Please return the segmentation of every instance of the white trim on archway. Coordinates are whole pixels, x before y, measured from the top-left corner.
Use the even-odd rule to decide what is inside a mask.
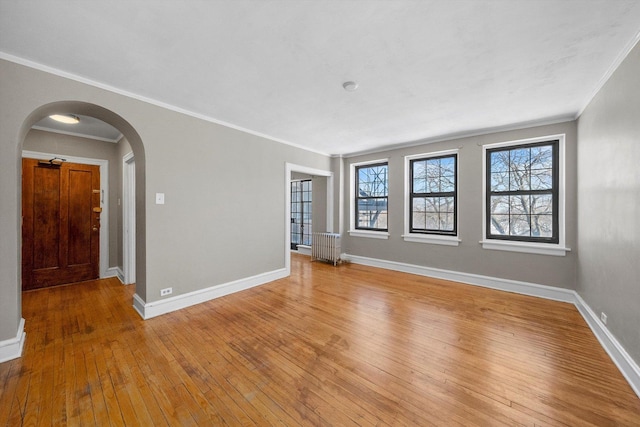
[[[135,283],[136,279],[135,273],[136,269],[136,224],[136,212],[135,201],[136,197],[135,184],[135,159],[132,151],[124,156],[122,160],[123,182],[123,199],[122,208],[123,230],[123,284],[130,284]]]

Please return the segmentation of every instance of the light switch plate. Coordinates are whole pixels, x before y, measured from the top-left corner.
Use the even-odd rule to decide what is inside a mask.
[[[164,204],[164,193],[156,193],[156,204]]]

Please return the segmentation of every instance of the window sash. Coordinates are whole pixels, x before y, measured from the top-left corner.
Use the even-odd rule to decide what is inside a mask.
[[[388,162],[377,163],[355,166],[355,213],[354,224],[356,229],[361,230],[384,231],[388,231],[388,166]],[[360,195],[361,182],[360,179],[360,171],[364,169],[371,169],[383,166],[386,167],[387,171],[383,185],[382,193],[375,191],[374,194],[364,196]],[[380,216],[386,218],[385,222],[387,227],[379,227],[365,226],[361,225],[361,218],[365,218],[369,215],[371,220],[371,212],[376,212],[375,221],[377,222]],[[378,210],[371,210],[361,209],[361,205],[371,204],[376,205],[377,201],[381,201],[386,208],[384,211]]]
[[[486,186],[485,190],[486,216],[486,239],[530,242],[559,244],[559,139],[540,142],[505,146],[486,150]],[[531,189],[531,158],[524,168],[518,171],[529,174],[528,189],[517,189],[511,190],[511,176],[513,172],[511,160],[513,152],[520,150],[528,150],[531,155],[531,148],[551,146],[551,188]],[[492,171],[492,153],[505,152],[509,153],[509,163],[506,171]],[[532,221],[535,217],[537,226],[540,220],[551,224],[551,236],[532,236]],[[540,196],[549,196],[551,200],[551,213],[543,212],[535,212],[531,210],[533,204]],[[496,174],[505,173],[509,174],[508,182],[507,189],[492,190],[492,175]],[[493,217],[503,217],[508,227],[507,234],[492,233],[492,221]],[[506,204],[506,212],[492,212],[492,202],[493,198],[502,198],[509,201]],[[511,198],[520,198],[521,205],[527,204],[523,201],[529,196],[528,208],[523,206],[522,211],[513,212]],[[512,234],[512,225],[518,223],[528,225],[528,234]],[[544,170],[549,168],[542,168],[533,170]]]
[[[446,235],[453,236],[457,235],[457,175],[458,161],[457,154],[446,154],[446,155],[416,158],[409,161],[409,184],[410,188],[409,193],[409,233],[427,234]],[[452,191],[424,191],[414,192],[415,188],[414,185],[415,163],[436,160],[453,158],[453,178],[454,182]],[[431,198],[436,199],[453,198],[453,207],[452,211],[445,211],[445,222],[448,223],[449,213],[452,213],[452,229],[450,230],[439,228],[429,228],[427,224],[429,213],[433,214],[438,213],[438,223],[442,224],[442,211],[430,212],[425,211],[425,228],[418,228],[414,222],[414,212],[415,200],[420,198],[427,199]],[[436,215],[430,217],[435,219]],[[440,180],[443,175],[439,175]],[[428,189],[427,184],[424,189]]]

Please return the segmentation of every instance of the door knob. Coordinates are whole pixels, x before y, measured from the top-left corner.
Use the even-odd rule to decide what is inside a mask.
[[[95,226],[91,229],[94,231],[98,231],[98,227],[95,227]]]

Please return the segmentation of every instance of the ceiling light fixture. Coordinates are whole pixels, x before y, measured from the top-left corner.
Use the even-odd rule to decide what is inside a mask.
[[[346,91],[351,92],[355,91],[358,87],[358,83],[357,83],[353,81],[346,81],[348,82],[344,82],[342,86]]]
[[[55,114],[55,115],[48,116],[52,119],[62,123],[69,124],[75,124],[79,123],[80,120],[78,116],[72,114],[68,114],[64,115]]]

